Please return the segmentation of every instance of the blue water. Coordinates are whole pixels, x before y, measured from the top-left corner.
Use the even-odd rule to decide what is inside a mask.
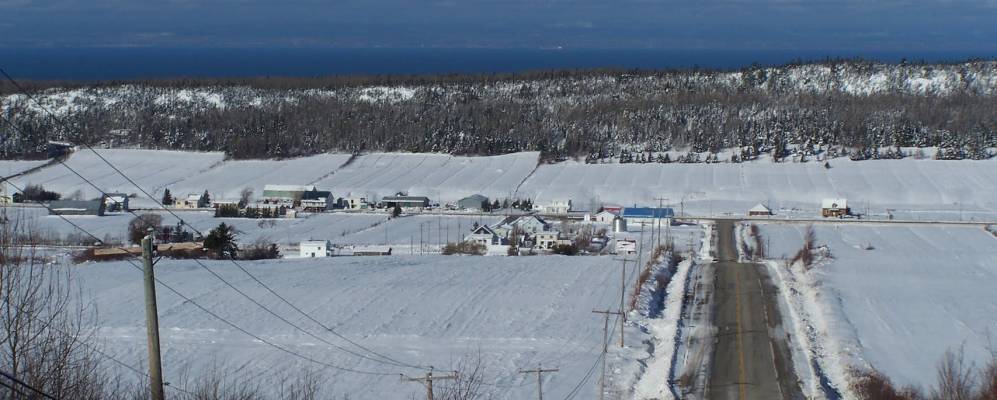
[[[612,67],[650,69],[702,67],[706,68],[735,69],[756,63],[762,65],[780,65],[797,59],[820,60],[830,57],[860,57],[885,61],[914,60],[937,61],[956,61],[973,57],[994,58],[997,54],[942,52],[926,53],[764,50],[760,51],[734,50],[567,49],[561,50],[519,49],[203,49],[120,48],[31,49],[0,48],[0,65],[16,78],[35,79],[107,80],[147,78],[281,76],[295,76],[299,77],[348,74],[385,75],[518,72],[534,70]]]

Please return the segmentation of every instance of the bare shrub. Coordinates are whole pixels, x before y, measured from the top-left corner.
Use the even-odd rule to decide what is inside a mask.
[[[148,229],[152,229],[154,231],[158,231],[161,229],[162,221],[162,216],[158,214],[148,213],[134,217],[128,224],[128,239],[131,244],[140,244],[142,240],[148,233]]]
[[[854,386],[855,392],[859,399],[866,400],[917,400],[925,398],[916,390],[911,388],[901,389],[897,389],[888,378],[876,371],[869,371],[858,377]]]
[[[442,255],[482,255],[486,254],[487,250],[486,246],[479,243],[464,241],[466,242],[449,243],[445,245],[442,251]]]
[[[268,243],[263,240],[257,240],[254,244],[243,247],[237,254],[238,259],[245,260],[254,260],[277,259],[281,257],[281,254],[277,245],[273,243]]]
[[[972,366],[966,363],[962,349],[958,351],[954,351],[950,350],[945,353],[937,368],[937,379],[936,386],[932,392],[932,398],[940,400],[974,400],[973,394],[975,385],[974,378],[974,372]]]
[[[443,381],[440,389],[435,395],[435,399],[446,400],[471,400],[487,398],[483,391],[484,377],[484,371],[482,359],[480,353],[475,355],[462,358],[457,362],[455,371],[456,379]]]
[[[790,264],[800,262],[804,268],[809,270],[816,258],[816,234],[813,225],[808,225],[804,234],[804,245],[794,256],[791,260]]]

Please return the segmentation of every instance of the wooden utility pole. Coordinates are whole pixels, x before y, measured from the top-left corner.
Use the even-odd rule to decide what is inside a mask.
[[[160,347],[158,314],[155,284],[153,253],[153,239],[152,232],[141,240],[142,242],[144,273],[144,285],[146,313],[148,356],[151,396],[151,400],[165,400],[164,391]]]
[[[527,370],[519,370],[518,373],[536,373],[537,377],[538,389],[538,399],[543,400],[542,379],[542,373],[557,372],[560,370],[556,368],[550,369],[543,369],[539,363],[537,369]]]
[[[621,334],[624,325],[626,321],[626,315],[623,311],[625,306],[626,278],[626,262],[630,261],[625,258],[620,259],[613,259],[617,261],[621,261],[621,292],[620,299],[619,310],[622,316],[620,320]],[[622,334],[621,337],[621,342],[620,346],[623,347]]]
[[[425,377],[415,378],[408,378],[403,376],[403,381],[412,382],[417,382],[421,383],[425,385],[427,390],[427,400],[434,400],[433,383],[434,380],[453,380],[457,378],[457,374],[455,371],[452,375],[434,376],[432,366],[429,372],[428,371]]]
[[[657,221],[658,227],[656,248],[661,246],[661,218],[657,214],[655,220]],[[658,211],[663,213],[663,202],[668,200],[668,198],[657,198],[654,200],[658,200],[659,204]]]
[[[608,321],[609,315],[621,315],[622,313],[618,312],[614,312],[607,310],[593,310],[592,313],[603,314],[604,316],[604,328],[602,366],[602,372],[599,384],[599,399],[602,400],[604,399],[605,390],[606,362],[608,351],[608,336],[609,326]]]

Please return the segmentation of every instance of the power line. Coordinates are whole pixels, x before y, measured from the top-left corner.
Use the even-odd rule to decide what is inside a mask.
[[[381,359],[371,357],[343,347],[324,339],[285,318],[247,294],[211,269],[200,260],[191,259],[197,264],[216,278],[263,310],[290,326],[321,342],[354,356],[372,361],[397,367],[404,367],[416,369],[428,369],[423,367],[398,361],[369,349],[347,338],[319,321],[286,299],[256,277],[230,256],[229,260],[243,272],[271,293],[300,313],[329,332],[363,350],[380,357]],[[111,197],[93,182],[82,175],[63,161],[56,160],[75,175],[88,184],[104,196],[110,198],[117,204],[122,204]],[[180,219],[180,223],[189,227],[202,236],[204,235],[194,227]],[[16,129],[9,120],[0,116],[7,124]],[[125,210],[132,215],[141,219],[134,211]],[[17,190],[23,190],[12,184]],[[77,229],[82,229],[74,224]]]
[[[6,372],[0,369],[0,375],[14,382],[14,383],[24,387],[31,391],[36,393],[47,399],[52,400],[58,400],[57,398],[17,378],[12,374]],[[13,388],[10,389],[14,390]]]
[[[21,397],[28,397],[28,395],[14,387],[12,384],[8,384],[0,379],[0,386],[2,386],[8,389],[15,394],[19,395]]]
[[[222,322],[230,327],[251,337],[269,346],[296,357],[313,363],[333,369],[345,372],[351,372],[361,374],[388,376],[397,374],[372,371],[359,370],[340,366],[324,362],[283,347],[254,334],[249,331],[208,309],[199,303],[175,289],[158,278],[156,278],[156,282],[161,286],[167,289],[185,301],[193,305],[210,316]],[[101,240],[93,234],[74,223],[61,214],[53,212],[53,213],[83,233],[97,241]],[[142,267],[137,265],[129,258],[125,260],[135,269],[142,271]],[[41,205],[52,213],[53,210],[49,205],[43,204]],[[11,186],[20,191],[24,190],[11,182]]]
[[[249,277],[283,302],[309,320],[343,340],[367,352],[380,357],[383,361],[359,354],[330,343],[321,338],[315,337],[317,339],[336,348],[356,356],[374,361],[396,366],[427,370],[427,367],[402,362],[372,350],[340,334],[330,327],[322,323],[296,305],[292,303],[256,277],[230,256],[230,261]],[[178,220],[181,224],[190,228],[200,236],[204,237],[203,233],[195,227],[186,222],[182,218],[159,201],[88,144],[84,142],[81,144],[92,152],[113,170],[134,186],[158,206]],[[4,69],[0,68],[0,72],[6,79],[40,108],[62,127],[68,130],[73,130],[39,101],[16,82]],[[194,259],[201,267],[207,270],[248,299],[265,309],[267,309],[243,293],[198,261]],[[92,186],[104,195],[106,193],[60,160],[61,164]],[[5,122],[13,128],[19,131],[12,123],[4,118]],[[310,336],[314,336],[299,327],[294,327],[304,332]],[[294,326],[282,317],[276,316],[282,320]],[[137,215],[127,209],[133,215]]]

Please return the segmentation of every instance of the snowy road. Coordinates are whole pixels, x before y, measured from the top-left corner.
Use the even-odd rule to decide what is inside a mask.
[[[763,265],[737,262],[733,233],[734,225],[732,221],[719,221],[718,226],[718,262],[712,265],[715,270],[715,302],[713,316],[714,325],[718,328],[711,365],[707,399],[793,399],[802,397],[789,358],[789,351],[783,338],[771,336],[781,320],[777,303],[777,289],[773,286]]]

